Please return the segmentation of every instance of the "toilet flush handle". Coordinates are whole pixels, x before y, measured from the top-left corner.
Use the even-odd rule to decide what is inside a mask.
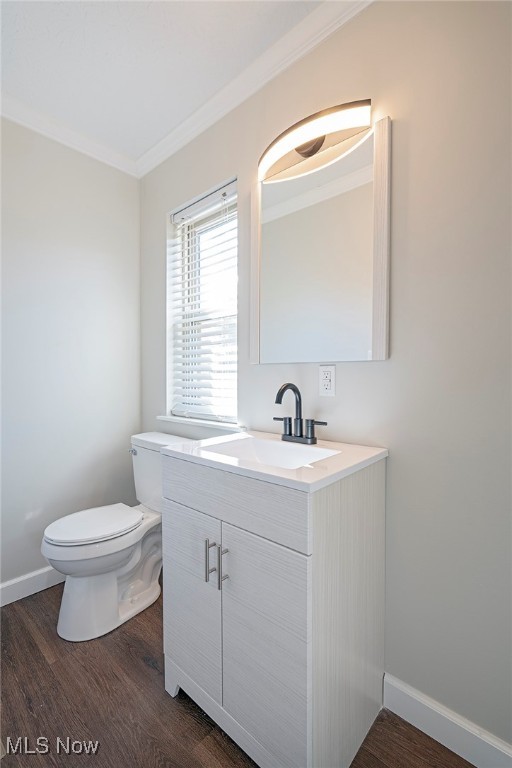
[[[128,449],[128,452],[133,455],[137,455],[137,450],[133,448],[129,448],[131,449]]]

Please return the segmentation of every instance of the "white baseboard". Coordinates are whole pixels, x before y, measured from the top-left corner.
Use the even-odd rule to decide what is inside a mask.
[[[388,709],[436,740],[478,768],[512,768],[512,745],[498,738],[434,700],[386,673],[384,679],[384,707]]]
[[[25,574],[24,575],[0,584],[0,606],[3,606],[48,588],[64,581],[65,577],[50,566]]]

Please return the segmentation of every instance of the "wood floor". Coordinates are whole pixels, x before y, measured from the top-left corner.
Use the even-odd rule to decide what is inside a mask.
[[[161,600],[110,634],[91,642],[71,643],[61,640],[55,632],[62,588],[58,586],[4,607],[1,614],[2,654],[2,745],[16,745],[18,737],[27,738],[18,744],[18,753],[3,755],[0,768],[22,767],[97,768],[255,768],[255,764],[182,692],[174,700],[164,691]],[[382,710],[353,763],[351,768],[468,768],[469,764],[391,713]],[[83,742],[89,742],[99,742],[96,753],[86,753]]]

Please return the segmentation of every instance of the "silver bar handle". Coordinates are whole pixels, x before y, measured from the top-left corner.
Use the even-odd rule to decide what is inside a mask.
[[[217,545],[217,584],[218,590],[222,590],[222,582],[230,577],[227,575],[222,575],[222,556],[230,551],[228,549],[224,549],[219,545]]]
[[[208,537],[205,541],[205,582],[207,583],[209,582],[210,574],[217,570],[216,567],[210,568],[210,554],[209,550],[213,547],[217,546],[216,542],[210,543]]]

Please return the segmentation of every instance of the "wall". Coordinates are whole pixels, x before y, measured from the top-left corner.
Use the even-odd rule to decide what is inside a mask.
[[[306,415],[329,421],[322,437],[389,447],[387,502],[387,622],[386,669],[394,676],[503,739],[512,741],[511,722],[510,348],[510,53],[511,7],[507,2],[395,3],[376,2],[312,52],[142,180],[143,428],[162,428],[156,416],[165,410],[165,232],[167,211],[235,175],[239,178],[240,252],[239,421],[253,428],[276,431],[274,395],[281,383],[293,380],[302,389]],[[392,201],[391,355],[386,362],[337,364],[337,397],[318,398],[316,365],[249,365],[249,328],[250,195],[260,154],[276,135],[303,116],[330,105],[371,96],[376,118],[389,114],[393,120]]]
[[[44,567],[46,563],[39,550],[44,527],[58,517],[84,508],[121,501],[135,503],[130,457],[127,451],[130,435],[140,427],[139,194],[137,180],[6,120],[2,123],[3,283],[3,436],[2,583]]]

